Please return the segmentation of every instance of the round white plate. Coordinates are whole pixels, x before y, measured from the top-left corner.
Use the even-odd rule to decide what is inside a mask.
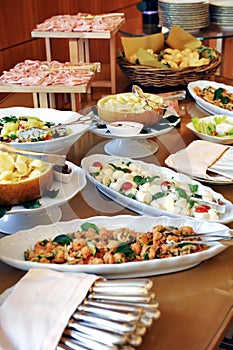
[[[48,225],[56,222],[60,220],[62,216],[62,210],[58,207],[51,207],[53,208],[44,209],[39,212],[34,213],[34,212],[27,213],[23,214],[18,213],[13,215],[9,214],[4,215],[0,220],[0,232],[7,234],[12,234],[19,231],[29,229],[39,225]]]
[[[164,210],[158,209],[150,205],[140,202],[136,200],[123,195],[116,191],[100,183],[93,178],[90,174],[88,169],[94,162],[98,161],[103,164],[110,161],[116,160],[116,157],[99,154],[94,154],[89,156],[82,159],[81,166],[85,171],[89,180],[104,194],[115,202],[140,214],[150,215],[155,216],[167,215],[171,217],[183,217],[183,215],[177,214]],[[221,194],[214,191],[210,188],[201,184],[200,182],[194,180],[190,177],[186,175],[179,173],[165,167],[161,167],[154,164],[148,163],[141,161],[137,160],[136,163],[142,165],[156,174],[162,174],[165,178],[170,179],[176,180],[181,183],[184,182],[192,185],[197,184],[200,190],[200,193],[202,193],[206,190],[211,191],[213,198],[219,198],[222,202],[226,203],[226,209],[225,213],[221,215],[220,219],[216,222],[225,223],[230,223],[233,219],[233,204],[222,196]],[[130,159],[125,157],[121,158],[126,162],[133,161]],[[209,219],[208,222],[212,222]]]
[[[40,151],[50,153],[66,153],[73,144],[75,142],[89,129],[89,124],[77,124],[75,125],[70,125],[69,128],[71,130],[70,134],[61,138],[54,139],[46,141],[30,142],[19,143],[17,142],[11,142],[10,145],[15,147],[29,150]],[[70,111],[62,111],[49,108],[39,108],[17,107],[12,107],[8,108],[0,108],[0,118],[7,116],[35,116],[39,118],[43,121],[55,122],[57,124],[62,123],[66,123],[78,119],[80,114]]]
[[[233,117],[233,111],[230,111],[219,107],[212,104],[208,102],[196,95],[194,91],[194,87],[198,86],[201,90],[207,86],[211,86],[215,88],[221,88],[219,87],[225,88],[227,92],[232,93],[233,93],[233,86],[226,85],[222,83],[219,83],[211,81],[204,80],[200,80],[198,81],[192,82],[188,84],[188,88],[189,92],[194,99],[197,104],[205,110],[214,115],[227,115]]]
[[[63,204],[72,198],[80,191],[85,187],[86,183],[86,179],[84,171],[79,167],[72,163],[67,161],[68,166],[73,169],[73,175],[71,181],[68,183],[62,183],[55,180],[53,182],[52,189],[59,190],[58,194],[55,198],[45,197],[40,198],[39,201],[42,205],[40,207],[33,209],[27,209],[20,205],[16,205],[11,208],[6,214],[25,214],[38,212],[44,209],[50,208],[51,207],[55,207]]]
[[[30,230],[21,231],[9,236],[0,239],[0,259],[5,263],[22,270],[28,270],[33,267],[48,268],[59,271],[92,273],[103,276],[107,278],[120,278],[139,277],[164,274],[185,270],[195,266],[199,264],[203,261],[213,257],[227,248],[220,243],[214,242],[209,249],[204,251],[186,255],[168,258],[150,260],[139,262],[131,262],[119,264],[76,265],[58,264],[41,264],[34,262],[25,261],[23,255],[25,250],[33,246],[39,240],[49,238],[53,238],[59,234],[73,232],[80,229],[81,225],[85,222],[93,223],[100,227],[105,227],[109,229],[113,229],[125,227],[141,232],[145,232],[151,230],[153,226],[159,224],[167,226],[181,226],[188,225],[193,227],[196,232],[206,232],[219,231],[227,236],[229,230],[227,226],[216,223],[212,223],[184,218],[155,217],[145,216],[135,216],[122,215],[113,217],[98,216],[86,219],[76,219],[72,221],[64,222],[60,222],[46,226],[37,226]]]
[[[197,131],[193,125],[193,124],[194,123],[190,122],[185,126],[200,138],[206,141],[215,143],[224,144],[233,144],[233,136],[226,136],[220,137],[208,135]],[[211,123],[215,123],[214,120],[215,116],[209,116],[199,119],[202,121],[208,123],[213,122]],[[228,120],[233,123],[233,120],[229,117],[228,116],[226,120]],[[216,117],[220,117],[220,115],[219,115]],[[233,129],[233,125],[232,123],[232,127]]]

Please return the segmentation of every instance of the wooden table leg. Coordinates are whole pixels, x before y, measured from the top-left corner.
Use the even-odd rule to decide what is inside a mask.
[[[112,94],[115,94],[116,92],[116,36],[114,35],[110,40],[110,73],[111,79],[110,77],[111,83],[111,90]]]
[[[79,40],[77,39],[70,38],[69,41],[69,52],[70,62],[73,63],[78,63],[80,60],[80,55],[82,55],[82,49],[79,43]],[[79,108],[80,102],[81,97],[80,94],[76,94],[72,93],[70,94],[71,102],[71,107],[72,111],[77,111],[77,108]]]

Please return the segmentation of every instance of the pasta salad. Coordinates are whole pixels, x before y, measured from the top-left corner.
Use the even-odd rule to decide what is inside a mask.
[[[199,219],[216,220],[220,219],[220,211],[222,214],[225,210],[225,204],[219,198],[213,198],[211,191],[207,188],[200,190],[199,185],[185,182],[181,183],[173,178],[165,177],[162,173],[149,168],[144,164],[137,163],[131,160],[127,161],[119,159],[113,161],[105,162],[94,161],[89,167],[89,174],[98,182],[123,195],[147,205],[153,206],[155,208],[176,214],[194,217]],[[216,210],[218,206],[221,210]]]

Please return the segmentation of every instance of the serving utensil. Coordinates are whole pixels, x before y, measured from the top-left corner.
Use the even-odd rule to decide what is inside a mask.
[[[226,209],[226,203],[220,203],[201,198],[201,196],[189,196],[189,200],[192,200],[196,202],[201,205],[201,204],[205,204],[210,206],[220,213],[225,213]],[[164,194],[173,193],[177,193],[178,188],[177,187],[175,184],[175,183],[170,182],[167,184],[165,184],[161,186],[161,190]]]
[[[58,136],[65,136],[67,131],[66,127],[71,125],[80,124],[89,124],[91,125],[97,123],[98,120],[97,120],[92,111],[86,115],[82,115],[78,117],[78,119],[65,123],[61,123],[53,127],[48,128],[46,129],[42,129],[37,127],[33,127],[19,131],[17,136],[19,140],[24,141],[24,142],[31,139],[36,139],[42,137],[48,133],[48,132],[55,131],[60,135]]]
[[[152,324],[153,320],[159,318],[160,314],[158,307],[158,303],[154,302],[154,295],[151,291],[153,283],[148,279],[138,279],[136,278],[128,281],[120,279],[112,281],[101,279],[96,281],[90,289],[84,301],[79,305],[66,326],[56,350],[83,350],[87,349],[100,350],[133,350],[140,345],[148,327]],[[114,291],[117,290],[119,295]]]
[[[42,63],[41,68],[49,71],[54,71],[54,72],[58,71],[69,70],[74,70],[78,71],[89,70],[97,72],[101,72],[101,64],[100,62],[97,62],[93,63],[86,63],[71,65],[54,66],[47,64],[43,64]]]
[[[220,243],[224,245],[231,246],[233,246],[233,237],[229,237],[228,239],[225,235],[225,238],[220,238],[212,236],[214,237],[212,238],[207,238],[204,240],[184,240],[177,242],[176,242],[172,240],[166,242],[168,245],[173,246],[177,246],[186,244],[201,245],[219,242]],[[198,238],[198,236],[195,237]]]
[[[66,157],[65,155],[54,154],[27,150],[16,148],[8,144],[0,142],[0,151],[2,151],[10,153],[21,154],[30,157],[43,160],[43,161],[58,165],[63,166],[65,165]]]
[[[151,105],[151,103],[155,105],[155,107],[164,108],[162,109],[167,109],[168,106],[165,104],[161,105],[160,103],[147,98],[142,89],[137,85],[133,85],[132,88],[132,92],[137,96],[144,100],[146,102],[146,106],[145,104],[144,109],[149,111],[154,109],[153,108]],[[169,94],[170,95],[161,96],[163,100],[180,99],[184,99],[186,95],[186,92],[184,91],[178,91],[177,93]]]

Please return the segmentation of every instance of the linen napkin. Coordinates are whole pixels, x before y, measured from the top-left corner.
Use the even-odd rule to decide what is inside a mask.
[[[83,300],[92,284],[101,277],[82,273],[65,273],[43,268],[33,268],[17,283],[0,308],[0,349],[9,350],[53,350],[55,349],[66,326],[71,316],[77,307]]]
[[[230,149],[230,146],[214,143],[202,140],[196,140],[191,143],[186,148],[181,150],[174,154],[171,154],[165,161],[166,165],[178,171],[189,175],[195,177],[206,179],[216,180],[216,176],[209,174],[208,175],[208,171],[212,171],[211,166],[215,164],[221,158],[225,155],[226,151]]]

